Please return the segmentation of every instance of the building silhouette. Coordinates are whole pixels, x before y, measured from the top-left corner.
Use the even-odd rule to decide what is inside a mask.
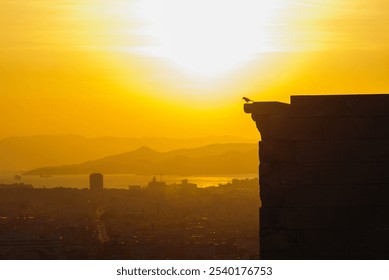
[[[259,154],[260,196],[262,204],[260,211],[260,258],[265,259],[389,259],[389,95],[384,94],[368,95],[291,96],[291,104],[276,102],[256,102],[244,105],[245,112],[250,113],[261,135],[259,146]]]
[[[98,192],[102,191],[104,187],[103,180],[103,175],[100,173],[93,173],[89,175],[89,182],[90,190],[93,192]]]
[[[149,182],[147,186],[150,190],[155,191],[161,191],[165,190],[167,186],[166,182],[162,181],[157,181],[156,177],[154,176],[153,175],[152,181]]]

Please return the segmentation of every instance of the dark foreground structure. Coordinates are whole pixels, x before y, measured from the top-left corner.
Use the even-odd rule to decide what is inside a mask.
[[[260,216],[260,259],[389,259],[389,95],[327,95],[325,96],[291,96],[291,104],[275,102],[256,102],[244,105],[245,112],[251,114],[261,135],[259,146],[260,168],[260,194],[262,205]]]

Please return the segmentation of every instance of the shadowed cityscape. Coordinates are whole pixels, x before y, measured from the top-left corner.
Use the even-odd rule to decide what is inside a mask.
[[[90,175],[90,189],[55,188],[51,189],[35,189],[29,184],[0,184],[0,259],[254,259],[258,258],[258,210],[259,203],[257,179],[235,180],[228,184],[212,187],[200,188],[184,179],[180,184],[167,185],[164,181],[157,181],[155,177],[146,187],[130,186],[126,189],[103,189],[103,174],[96,173]]]
[[[258,214],[259,198],[257,172],[258,161],[256,144],[242,137],[208,137],[179,140],[167,138],[163,139],[107,138],[89,139],[72,135],[11,137],[0,141],[0,150],[3,155],[0,188],[0,259],[258,259]],[[54,164],[79,160],[80,163],[61,165]],[[234,143],[210,144],[214,141],[230,141]],[[143,146],[144,143],[164,151],[162,152]],[[37,153],[43,157],[34,157]],[[171,147],[177,148],[165,151]]]

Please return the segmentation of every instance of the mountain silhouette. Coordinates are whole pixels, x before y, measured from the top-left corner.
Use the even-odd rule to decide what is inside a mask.
[[[247,174],[256,173],[258,167],[257,144],[237,144],[214,144],[192,149],[187,149],[175,150],[167,152],[159,152],[147,147],[142,147],[130,152],[123,153],[106,157],[96,160],[84,162],[80,164],[46,167],[31,170],[25,173],[25,175],[57,175],[88,174],[94,172],[100,172],[106,174],[128,174],[149,175],[154,174],[177,175],[199,175],[222,174]]]
[[[177,149],[193,148],[215,143],[255,143],[255,140],[231,136],[200,137],[196,138],[178,139],[155,137],[125,138],[113,137],[108,137],[88,138],[77,135],[40,135],[36,136],[10,137],[0,140],[0,171],[13,171],[28,170],[45,166],[53,166],[80,163],[90,160],[98,159],[107,156],[122,153],[146,146],[162,152]]]

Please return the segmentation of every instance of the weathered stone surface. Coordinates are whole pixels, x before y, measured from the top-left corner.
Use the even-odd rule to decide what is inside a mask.
[[[261,134],[261,139],[275,139],[275,140],[286,137],[285,136],[286,129],[284,120],[289,118],[290,112],[290,105],[288,104],[277,102],[258,102],[250,104],[245,104],[244,106],[245,112],[251,113],[252,118],[256,123],[256,125]],[[277,129],[277,125],[279,125],[279,129]],[[275,131],[277,133],[274,135]],[[268,135],[271,133],[273,135]],[[280,133],[280,135],[277,134]]]
[[[264,127],[261,131],[261,135],[263,140],[267,140],[270,141],[275,140],[275,141],[279,140],[283,141],[291,139],[293,139],[294,132],[295,130],[293,122],[289,121],[291,119],[284,117],[286,116],[281,116],[275,115],[277,116],[268,116],[263,126]]]
[[[289,114],[290,106],[289,104],[285,103],[278,102],[274,102],[270,101],[272,102],[256,102],[252,103],[244,104],[244,111],[247,113],[262,115],[282,115]]]
[[[389,230],[389,206],[385,207],[376,207],[375,210],[375,228],[378,229],[382,229]]]
[[[294,230],[325,229],[346,229],[348,224],[347,220],[348,216],[347,208],[343,207],[273,207],[262,207],[261,212],[261,229],[289,229]]]
[[[319,164],[313,163],[280,163],[280,180],[281,184],[285,185],[290,184],[305,184],[314,185],[320,183],[320,173]]]
[[[369,244],[368,244],[375,254],[375,259],[383,259],[388,260],[389,258],[389,230],[387,229],[376,229],[372,231],[371,230],[369,236],[364,240],[370,240]]]
[[[292,129],[292,133],[290,135],[290,139],[295,140],[317,140],[324,139],[325,135],[325,131],[322,128],[323,122],[328,123],[324,118],[293,118],[285,121],[290,128]]]
[[[375,138],[380,139],[389,139],[389,117],[376,117],[375,120]]]
[[[350,161],[350,146],[349,141],[345,140],[306,140],[304,141],[298,141],[296,144],[296,161],[299,162],[329,162],[327,161],[336,162]]]
[[[293,136],[294,130],[293,125],[287,121],[290,118],[283,116],[267,116],[257,115],[253,114],[252,117],[256,123],[257,127],[260,132],[262,140],[280,140],[284,141],[285,140],[292,139],[292,134]]]
[[[347,227],[350,229],[355,229],[353,230],[362,229],[374,229],[375,227],[375,213],[376,209],[372,206],[368,207],[364,206],[360,206],[358,207],[348,207],[348,209],[346,209],[347,213]]]
[[[261,258],[274,259],[364,259],[389,258],[389,95],[331,95],[326,96],[291,96],[291,104],[252,104],[247,107],[261,134],[262,140],[260,144],[260,176],[262,207],[260,213],[260,251]]]
[[[361,206],[367,207],[368,206],[373,206],[377,205],[380,199],[379,198],[384,194],[383,190],[384,188],[383,187],[379,185],[372,184],[370,185],[349,185],[348,188],[348,205],[352,207]],[[389,201],[389,196],[386,196],[386,200],[388,204]]]
[[[348,189],[346,185],[266,185],[261,188],[260,194],[263,202],[262,206],[265,207],[344,207],[348,206]],[[353,199],[355,200],[363,198],[358,198]],[[356,201],[354,205],[358,205]]]
[[[296,259],[296,255],[294,252],[286,251],[288,250],[284,250],[282,251],[261,251],[261,255],[262,254],[260,257],[261,259],[270,260],[291,260]]]
[[[271,163],[261,162],[259,166],[260,170],[259,180],[261,186],[272,185],[279,185],[280,183],[280,168],[278,163]]]
[[[293,246],[292,242],[295,238],[295,232],[291,231],[273,230],[262,229],[261,232],[260,236],[261,244],[262,251],[285,251],[289,249]]]
[[[296,117],[288,119],[284,119],[284,126],[289,123],[290,129],[294,131],[290,133],[290,138],[294,140],[335,140],[358,139],[371,139],[375,137],[375,128],[376,126],[374,118],[362,117],[347,117],[341,116],[343,117]],[[286,138],[278,137],[281,140]],[[268,127],[272,127],[270,123]],[[269,132],[270,136],[273,132]]]
[[[326,117],[345,116],[347,115],[346,108],[347,96],[339,96],[327,95],[325,96],[291,96],[291,102],[293,105],[291,109],[293,115],[303,117]]]
[[[371,117],[349,117],[345,119],[345,134],[347,135],[347,139],[371,139],[375,138],[376,134],[375,133],[376,126],[376,122],[375,118]]]
[[[335,184],[333,183],[341,184],[371,184],[375,183],[376,164],[369,162],[343,162],[339,163],[335,162],[321,162],[320,165],[320,184]]]
[[[385,162],[379,162],[375,163],[375,173],[371,176],[374,176],[375,182],[379,184],[389,184],[389,162],[387,161],[383,161]]]
[[[347,192],[347,187],[344,185],[288,185],[283,187],[288,190],[285,191],[286,196],[285,199],[285,206],[290,207],[346,207],[348,203]]]
[[[259,147],[260,152],[259,154],[260,162],[272,163],[273,162],[293,162],[295,159],[296,149],[295,151],[296,145],[294,141],[266,141],[264,142],[260,142]]]
[[[348,246],[344,245],[348,243],[349,233],[347,230],[298,230],[300,231],[292,230],[265,230],[261,235],[261,243],[264,248],[261,249],[262,258],[267,259],[333,259],[333,252],[337,253],[338,259],[349,259]],[[279,241],[282,241],[283,246],[275,247],[279,244]]]
[[[367,95],[324,95],[320,96],[316,95],[308,96],[292,96],[291,101],[292,105],[291,110],[292,115],[310,117],[316,117],[318,116],[323,117],[346,116],[389,116],[389,95],[385,94],[371,94]]]
[[[389,116],[389,95],[385,94],[378,94],[376,95],[359,95],[347,96],[346,103],[346,111],[348,116]]]
[[[260,196],[262,203],[262,207],[286,207],[287,205],[286,201],[287,193],[284,186],[280,185],[266,185],[266,184],[260,187]]]
[[[297,259],[333,259],[334,251],[338,255],[337,259],[348,259],[348,251],[346,246],[348,238],[348,231],[343,229],[328,229],[324,230],[305,230],[299,231],[300,240],[301,239],[305,241],[300,245],[296,246],[295,250]]]
[[[381,184],[383,185],[378,185],[378,190],[379,190],[376,194],[372,194],[370,191],[370,195],[374,195],[376,200],[375,205],[375,206],[379,207],[381,206],[385,206],[389,207],[389,185],[387,184]]]
[[[374,139],[370,140],[350,140],[349,143],[350,148],[350,152],[349,159],[355,161],[378,161],[376,162],[385,161],[389,161],[389,146],[388,141],[381,139]]]
[[[375,259],[375,255],[376,255],[373,243],[374,243],[377,235],[375,231],[371,229],[365,228],[360,228],[357,230],[353,230],[349,232],[347,242],[349,255],[348,259],[359,259],[363,260],[370,259]]]

